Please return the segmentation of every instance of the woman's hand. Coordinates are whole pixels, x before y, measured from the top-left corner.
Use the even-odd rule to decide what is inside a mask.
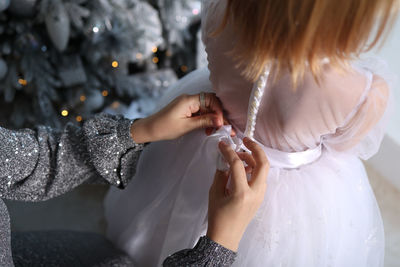
[[[263,150],[254,142],[247,138],[243,139],[245,145],[253,154],[243,153],[237,153],[229,146],[220,141],[219,147],[225,159],[230,165],[230,172],[216,171],[214,181],[210,189],[209,198],[208,225],[207,236],[214,241],[227,248],[233,251],[237,251],[239,243],[245,230],[263,201],[266,188],[266,180],[269,169],[269,164],[266,156]],[[228,191],[226,187],[229,176],[231,177],[231,187]],[[251,180],[247,181],[246,172],[251,173]],[[245,161],[248,167],[245,167],[242,161]]]
[[[177,138],[193,130],[201,128],[218,128],[222,126],[224,122],[222,106],[215,94],[209,93],[205,93],[205,106],[206,110],[201,110],[200,105],[200,99],[199,94],[195,95],[182,95],[178,97],[160,111],[149,117],[138,120],[133,123],[131,129],[131,134],[136,143],[143,143],[164,140],[169,140]]]

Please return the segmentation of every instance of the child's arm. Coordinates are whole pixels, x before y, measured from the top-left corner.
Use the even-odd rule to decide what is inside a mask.
[[[390,92],[389,87],[385,80],[378,75],[374,75],[371,86],[369,90],[360,104],[356,109],[355,112],[345,125],[337,129],[336,133],[325,140],[324,144],[330,148],[337,151],[344,151],[352,149],[363,140],[382,119],[387,107]],[[380,140],[383,136],[383,126],[380,132],[375,134],[373,142],[380,142]]]

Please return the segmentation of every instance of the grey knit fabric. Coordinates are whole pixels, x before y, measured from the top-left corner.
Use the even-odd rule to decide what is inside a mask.
[[[222,246],[210,239],[206,236],[202,236],[199,240],[196,245],[193,249],[186,249],[178,252],[170,256],[164,261],[163,266],[166,267],[208,267],[227,267],[231,266],[234,262],[236,257],[236,253]]]
[[[10,225],[10,220],[7,208],[4,202],[0,199],[0,266],[13,266],[11,254],[11,246]]]
[[[114,248],[113,245],[102,236],[94,233],[90,233],[69,231],[49,231],[39,232],[21,232],[12,234],[12,246],[13,258],[15,267],[21,267],[25,266],[36,267],[69,267],[73,266],[80,267],[121,266],[133,266],[133,264],[128,256]]]

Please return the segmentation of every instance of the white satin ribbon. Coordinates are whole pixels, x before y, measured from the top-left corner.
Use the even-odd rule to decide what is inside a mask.
[[[286,152],[271,148],[265,146],[258,142],[259,141],[253,140],[259,144],[266,154],[270,163],[271,168],[291,169],[295,169],[300,167],[311,163],[317,160],[321,156],[322,152],[322,146],[320,145],[315,148],[300,152]],[[222,127],[215,133],[209,136],[208,138],[215,138],[219,141],[223,141],[232,147],[236,152],[241,151],[251,152],[243,145],[242,138],[244,134],[239,132],[237,135],[239,137],[231,137],[230,134],[231,130],[231,126],[227,125]],[[217,161],[217,168],[220,170],[228,170],[229,166],[223,158],[220,152]]]

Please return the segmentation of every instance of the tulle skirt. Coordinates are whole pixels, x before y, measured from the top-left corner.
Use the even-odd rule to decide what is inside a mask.
[[[379,210],[362,163],[356,156],[344,154],[334,154],[322,148],[321,153],[318,158],[300,167],[279,166],[279,161],[274,160],[268,178],[266,195],[261,207],[247,229],[240,244],[237,259],[234,266],[297,266],[336,266],[340,267],[383,266],[384,248],[383,226]],[[153,143],[146,147],[140,158],[136,175],[125,190],[111,189],[106,198],[105,204],[108,227],[107,234],[116,246],[128,253],[138,266],[160,266],[165,258],[176,251],[194,246],[200,236],[204,235],[207,227],[208,192],[217,166],[218,151],[217,144],[220,139],[229,136],[229,128],[225,127],[213,135],[208,137],[200,129],[176,140]],[[183,78],[164,100],[165,103],[181,93],[194,93],[211,89],[204,73],[198,72]],[[267,151],[267,156],[274,158],[274,152]]]

